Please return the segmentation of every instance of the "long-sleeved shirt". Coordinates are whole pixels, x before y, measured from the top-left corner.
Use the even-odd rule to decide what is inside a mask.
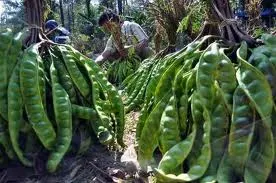
[[[121,27],[121,37],[123,45],[134,45],[141,42],[145,40],[148,40],[148,36],[147,35],[140,25],[134,22],[124,21]],[[115,42],[113,37],[111,35],[108,40],[104,51],[110,51],[111,53],[115,53],[118,48],[118,47]]]

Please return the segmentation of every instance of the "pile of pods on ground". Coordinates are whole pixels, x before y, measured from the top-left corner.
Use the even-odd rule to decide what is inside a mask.
[[[136,131],[136,139],[138,146],[138,160],[144,170],[151,166],[155,173],[158,182],[230,182],[262,183],[267,181],[275,161],[276,115],[275,101],[276,97],[276,37],[267,34],[262,37],[264,44],[250,50],[244,42],[234,51],[217,40],[206,47],[202,47],[210,37],[205,37],[200,40],[193,42],[183,49],[160,59],[151,58],[143,62],[137,72],[127,78],[123,83],[127,97],[125,103],[127,112],[135,108],[142,107],[141,113]],[[163,156],[160,161],[155,159],[157,151]]]
[[[53,45],[48,42],[42,42],[34,44],[22,51],[22,32],[14,35],[10,29],[5,32],[0,33],[0,144],[2,145],[0,149],[0,157],[2,162],[10,159],[14,160],[18,159],[23,165],[30,167],[34,165],[33,159],[36,153],[45,151],[45,153],[48,157],[45,163],[48,171],[52,172],[56,171],[62,159],[67,152],[75,152],[80,154],[88,150],[93,141],[99,142],[105,145],[117,143],[123,146],[124,118],[124,108],[122,100],[115,87],[110,84],[99,66],[95,63],[70,46],[62,45]],[[75,136],[78,142],[72,142]]]

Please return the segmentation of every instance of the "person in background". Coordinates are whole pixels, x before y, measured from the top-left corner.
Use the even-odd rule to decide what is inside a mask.
[[[96,58],[95,63],[101,64],[108,60],[108,62],[119,58],[125,58],[128,54],[128,50],[130,47],[134,47],[135,52],[142,60],[152,55],[153,53],[152,49],[148,45],[149,39],[147,35],[140,25],[134,22],[122,21],[117,14],[114,13],[110,10],[106,10],[108,11],[103,12],[99,18],[98,22],[99,26],[103,28],[104,31],[111,34],[108,40],[105,48],[103,52]]]
[[[56,21],[51,19],[52,20],[48,20],[45,24],[45,29],[47,37],[53,41],[53,42],[61,44],[66,44],[70,43],[70,37],[69,39],[70,32],[66,29],[58,24]]]

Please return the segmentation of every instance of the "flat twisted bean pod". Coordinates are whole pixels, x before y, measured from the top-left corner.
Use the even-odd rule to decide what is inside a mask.
[[[69,73],[74,83],[80,92],[84,97],[89,97],[89,96],[91,93],[91,89],[88,83],[83,74],[80,70],[77,65],[78,58],[75,56],[73,52],[67,49],[67,47],[63,46],[58,46],[58,48],[62,54],[64,62]]]
[[[220,87],[222,91],[223,97],[226,102],[227,107],[230,113],[231,113],[232,109],[232,102],[233,104],[232,97],[234,92],[237,86],[236,73],[234,66],[231,61],[226,55],[224,52],[224,49],[220,49],[219,51],[220,55],[220,60],[218,66],[218,74],[216,78]]]
[[[38,68],[38,64],[37,57],[40,57],[38,50],[38,44],[34,44],[25,50],[23,57],[20,68],[20,86],[27,113],[29,119],[33,128],[44,147],[48,149],[52,148],[55,142],[56,138],[56,134],[52,124],[49,120],[43,105],[40,91]]]
[[[245,92],[254,105],[261,117],[264,122],[270,127],[271,125],[271,115],[273,104],[273,99],[271,90],[269,85],[266,79],[262,73],[257,69],[243,59],[242,55],[244,51],[244,49],[247,49],[245,43],[238,49],[237,54],[238,59],[240,62],[240,66],[236,74],[238,82],[241,87]]]
[[[164,111],[163,112],[160,123],[160,136],[159,141],[160,147],[160,151],[164,154],[172,147],[179,142],[180,142],[180,133],[178,123],[178,114],[176,108],[176,97],[173,95],[172,95]]]
[[[10,141],[10,136],[8,132],[7,125],[6,127],[7,121],[5,121],[0,115],[0,143],[3,147],[5,151],[5,152],[10,159],[14,159],[15,157],[15,156],[12,145]]]
[[[264,183],[266,182],[271,171],[274,158],[274,146],[273,135],[271,129],[265,122],[260,120],[261,121],[256,121],[258,122],[256,126],[258,135],[258,140],[256,144],[255,144],[250,152],[249,158],[248,159],[246,163],[244,177],[245,183]]]
[[[171,95],[171,91],[169,91],[157,104],[149,115],[147,119],[144,124],[144,125],[139,141],[138,159],[143,169],[146,169],[146,167],[152,159],[153,153],[156,148],[158,144],[158,137],[159,133],[160,121],[162,114],[162,113],[165,109],[167,103]]]
[[[223,99],[223,96],[219,90],[217,88],[214,102],[214,106],[215,106],[211,112],[211,133],[210,137],[212,156],[211,161],[203,179],[202,178],[201,182],[207,182],[216,181],[217,179],[217,173],[219,165],[220,162],[223,156],[225,150],[227,139],[227,134],[229,130],[229,117],[227,111],[226,105]]]
[[[23,126],[24,125],[23,120],[23,100],[20,88],[20,84],[19,73],[20,63],[18,63],[14,69],[13,73],[10,80],[8,88],[8,102],[9,100],[8,107],[8,119],[9,121],[8,126],[11,142],[14,150],[19,159],[22,163],[24,165],[28,167],[30,167],[34,164],[24,156],[23,152],[20,148],[19,143],[19,136],[20,130]]]
[[[160,181],[167,182],[188,182],[196,180],[202,177],[206,171],[209,165],[209,163],[211,159],[211,146],[210,141],[211,125],[211,121],[208,110],[204,107],[203,116],[205,122],[203,126],[204,130],[204,133],[202,137],[203,145],[200,151],[200,155],[199,155],[194,163],[190,167],[190,168],[187,173],[182,173],[178,175],[171,174],[167,174],[161,170],[157,169],[156,168],[156,173],[157,177]]]
[[[12,43],[13,37],[12,32],[9,28],[6,32],[0,34],[0,43],[1,41],[0,48],[0,93],[0,114],[7,122],[8,117],[7,116],[8,109],[6,108],[8,107],[7,104],[8,104],[7,97],[8,77],[8,67],[9,69],[8,61],[10,57],[16,60],[17,54],[15,55],[9,55],[9,51],[15,49],[12,47]]]
[[[251,145],[255,127],[255,110],[250,103],[249,99],[241,88],[242,87],[237,87],[233,97],[233,110],[229,140],[228,152],[231,164],[235,168],[235,172],[239,175],[242,176],[244,172],[245,164],[249,155]]]
[[[55,118],[57,125],[57,138],[54,149],[51,153],[48,159],[47,164],[47,170],[50,172],[55,172],[57,168],[58,165],[69,148],[72,138],[72,109],[70,100],[68,95],[64,89],[60,84],[58,80],[58,76],[56,68],[54,67],[54,63],[52,63],[50,69],[51,78],[52,84],[52,89],[53,99]]]
[[[210,110],[212,109],[214,100],[215,86],[214,84],[216,76],[217,69],[220,59],[218,44],[216,43],[212,43],[203,53],[200,58],[199,65],[197,71],[196,84],[198,92],[202,99],[203,105]]]

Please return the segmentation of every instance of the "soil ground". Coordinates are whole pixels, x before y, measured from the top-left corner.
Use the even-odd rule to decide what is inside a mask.
[[[65,157],[58,170],[55,174],[50,174],[43,170],[38,168],[27,168],[17,164],[15,165],[10,165],[0,171],[0,183],[149,183],[154,182],[147,177],[138,176],[136,167],[130,166],[124,162],[121,162],[121,157],[125,152],[125,150],[112,150],[112,148],[98,144],[90,146],[92,147],[82,156],[75,156]],[[126,128],[124,138],[125,144],[129,147],[133,147],[135,139],[135,129],[139,114],[138,112],[132,112],[126,115]]]

